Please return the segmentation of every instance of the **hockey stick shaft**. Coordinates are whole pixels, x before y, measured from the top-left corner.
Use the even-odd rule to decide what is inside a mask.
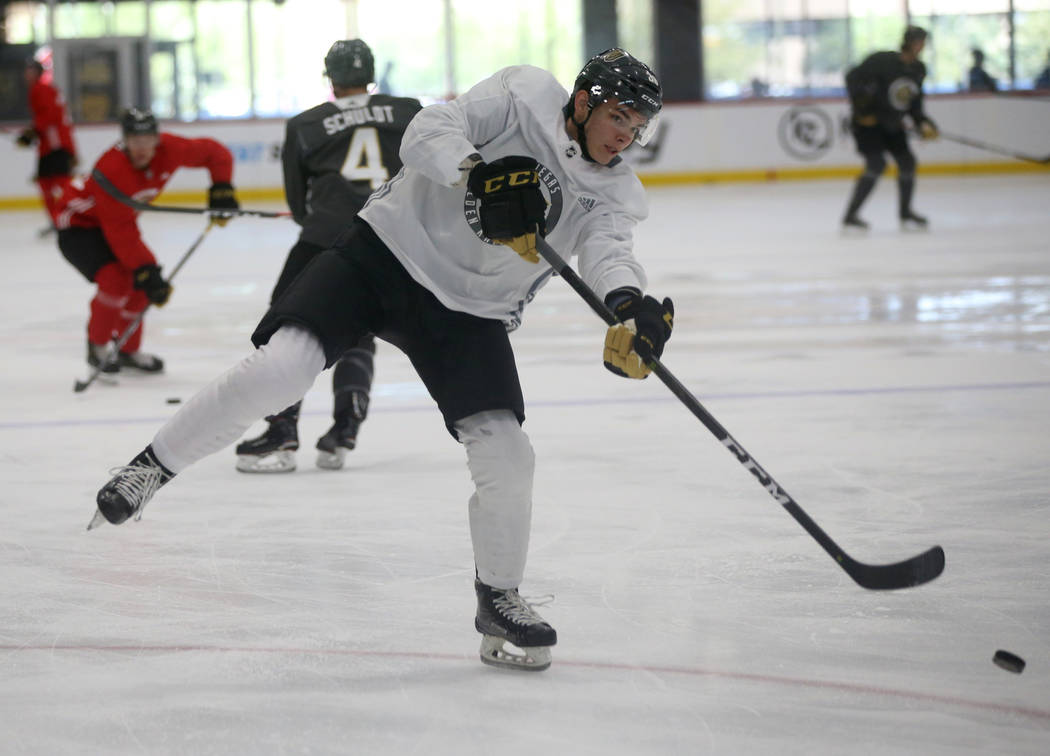
[[[959,135],[943,132],[939,132],[940,137],[957,143],[973,147],[987,151],[1012,157],[1019,160],[1041,164],[1046,164],[1050,163],[1050,155],[1039,157],[1016,152],[1007,148],[1001,147],[984,142]]]
[[[146,211],[201,215],[223,218],[236,217],[291,218],[291,213],[286,211],[279,212],[244,209],[220,209],[160,206],[137,200],[127,195],[114,186],[110,180],[96,168],[92,173],[92,177],[106,193],[121,203],[138,211]]]
[[[944,554],[939,546],[903,562],[890,565],[867,565],[850,558],[841,548],[747,452],[674,375],[655,357],[648,366],[671,391],[732,454],[755,478],[759,483],[821,546],[860,586],[871,589],[893,589],[919,585],[935,578],[944,570]],[[541,255],[607,325],[614,326],[618,321],[614,314],[596,294],[549,244],[537,234],[537,249]]]
[[[74,387],[76,393],[82,392],[88,388],[111,362],[139,327],[150,306],[148,302],[146,306],[126,328],[116,341],[113,348],[105,361],[94,368],[86,381],[76,381]],[[210,219],[207,225],[187,251],[180,259],[172,270],[167,279],[169,283],[175,276],[203,241],[210,230],[216,225],[214,219]]]

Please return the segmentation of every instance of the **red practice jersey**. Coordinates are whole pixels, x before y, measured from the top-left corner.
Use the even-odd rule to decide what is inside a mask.
[[[75,156],[76,152],[72,136],[72,128],[62,96],[55,87],[38,78],[31,88],[29,94],[29,103],[32,116],[32,126],[38,137],[38,150],[41,157],[59,149],[64,149]]]
[[[146,170],[134,170],[120,142],[102,155],[94,167],[120,192],[140,202],[151,202],[162,190],[179,167],[208,168],[212,184],[222,182],[228,183],[232,180],[233,157],[229,150],[219,142],[208,138],[188,139],[168,133],[160,133],[156,154]],[[134,269],[142,265],[157,263],[154,255],[143,241],[137,223],[137,211],[111,197],[90,177],[83,181],[72,181],[53,214],[55,225],[60,230],[71,226],[91,228],[100,226],[114,256],[126,267]]]

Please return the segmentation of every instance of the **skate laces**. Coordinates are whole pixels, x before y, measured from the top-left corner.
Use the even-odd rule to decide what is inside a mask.
[[[504,616],[517,624],[526,625],[546,624],[545,620],[534,610],[534,606],[546,606],[553,602],[554,598],[553,594],[547,594],[537,597],[531,597],[527,599],[521,596],[516,589],[510,589],[493,598],[493,606]]]
[[[135,520],[141,519],[142,511],[147,503],[161,486],[167,481],[168,477],[159,467],[148,465],[131,465],[113,468],[109,472],[114,478],[114,487],[125,499],[133,504],[135,508]]]

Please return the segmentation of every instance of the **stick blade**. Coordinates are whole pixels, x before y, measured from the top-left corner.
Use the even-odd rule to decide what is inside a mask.
[[[867,589],[876,590],[891,590],[917,586],[932,581],[943,572],[945,565],[945,555],[941,546],[936,546],[914,557],[897,563],[885,565],[870,565],[861,563],[846,557],[841,561],[844,569],[857,584]]]

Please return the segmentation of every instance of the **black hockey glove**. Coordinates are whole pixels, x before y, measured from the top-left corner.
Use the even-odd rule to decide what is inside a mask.
[[[236,198],[234,188],[230,183],[222,182],[214,183],[209,189],[208,194],[208,207],[212,210],[238,210],[240,206]],[[232,216],[213,215],[213,221],[220,226],[225,226]]]
[[[483,233],[492,240],[510,247],[528,262],[539,263],[539,256],[536,250],[535,227],[542,236],[546,233],[545,216],[547,203],[540,189],[537,160],[522,156],[507,156],[488,163],[479,163],[470,172],[467,183],[469,190],[479,203],[478,214]]]
[[[621,322],[609,328],[606,337],[603,357],[606,368],[617,375],[635,379],[645,379],[651,371],[648,362],[661,356],[666,342],[670,337],[673,326],[674,307],[671,299],[665,298],[661,303],[651,296],[643,296],[632,288],[621,288],[609,293],[605,299],[606,304]]]
[[[134,288],[144,291],[149,301],[156,306],[163,306],[168,300],[172,292],[172,286],[162,278],[160,268],[155,264],[147,264],[134,270]]]
[[[27,128],[22,131],[19,134],[16,138],[16,144],[21,147],[29,147],[36,141],[37,137],[35,130],[31,128]]]

